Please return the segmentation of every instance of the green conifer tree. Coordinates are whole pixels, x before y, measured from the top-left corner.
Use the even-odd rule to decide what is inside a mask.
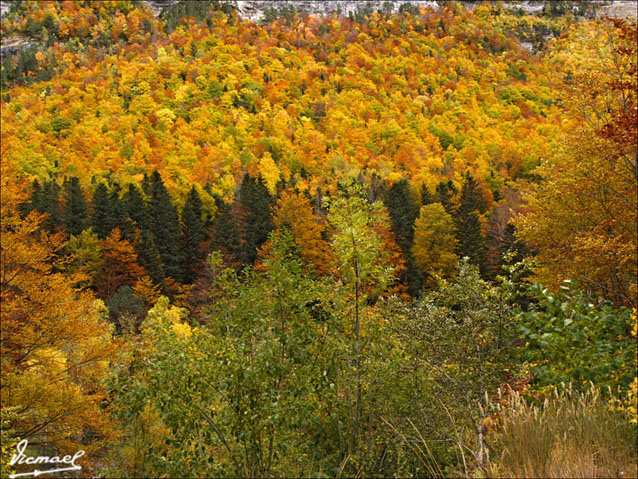
[[[257,178],[253,178],[246,173],[240,187],[239,194],[239,200],[241,209],[240,222],[240,229],[242,242],[241,247],[241,258],[243,263],[247,265],[254,263],[258,256],[258,249],[267,239],[274,226],[272,216],[273,199],[270,194],[261,177]]]
[[[126,239],[131,240],[134,234],[134,229],[143,230],[148,230],[148,225],[147,206],[140,190],[136,185],[129,183],[122,197],[122,206],[124,215],[127,219],[125,228],[123,228],[123,233]]]
[[[165,278],[159,253],[155,245],[151,231],[147,229],[141,229],[136,242],[135,243],[135,248],[138,258],[138,262],[146,271],[151,279],[155,284],[159,284]]]
[[[64,201],[61,214],[61,221],[67,232],[71,235],[78,235],[83,231],[86,226],[87,220],[87,206],[83,191],[78,178],[74,176],[69,178],[65,178],[63,184],[63,193]]]
[[[19,209],[20,213],[25,216],[35,210],[39,211],[38,206],[42,200],[42,188],[40,183],[37,177],[32,183],[30,196],[28,200],[20,204]]]
[[[486,203],[481,194],[476,181],[468,171],[465,176],[460,198],[459,206],[454,214],[457,231],[457,254],[461,257],[469,257],[471,263],[478,265],[482,273],[485,274],[486,262],[486,240],[483,233],[479,215],[486,211]]]
[[[412,248],[414,237],[414,223],[419,213],[418,209],[410,189],[409,183],[404,178],[392,185],[385,195],[385,204],[388,210],[390,216],[392,229],[396,237],[397,243],[402,250],[405,259],[406,267],[404,277],[400,279],[407,285],[410,295],[415,296],[421,291],[421,279],[415,264],[412,252]]]
[[[226,204],[219,196],[215,196],[216,210],[216,214],[212,226],[212,237],[211,248],[222,252],[224,259],[228,265],[238,266],[241,261],[240,254],[240,245],[241,239],[236,217],[232,212],[237,209],[236,205]]]
[[[457,191],[457,190],[453,183],[449,179],[447,182],[443,181],[438,184],[436,188],[436,195],[435,201],[441,204],[445,209],[448,214],[453,215],[454,213],[454,202],[453,198]]]
[[[59,194],[60,188],[55,181],[51,180],[43,181],[42,186],[36,178],[32,184],[32,191],[29,200],[20,205],[20,211],[24,216],[35,210],[48,215],[44,221],[43,226],[46,230],[53,231],[60,221],[59,204]]]
[[[205,234],[204,225],[202,219],[202,202],[196,188],[193,185],[187,197],[182,211],[181,222],[182,229],[181,231],[182,263],[183,278],[185,282],[190,283],[195,279],[198,264],[203,258],[201,250],[201,244],[205,238]]]
[[[126,215],[125,206],[121,198],[120,199],[121,189],[119,183],[115,182],[112,186],[108,196],[109,212],[113,229],[117,227],[121,230],[126,227]]]
[[[60,224],[60,203],[59,199],[61,187],[55,180],[51,179],[44,182],[41,193],[38,198],[35,198],[35,209],[42,213],[46,213],[48,215],[43,224],[44,228],[50,231],[54,231]]]
[[[154,242],[162,262],[163,270],[164,275],[171,277],[177,281],[181,281],[181,257],[179,245],[179,219],[177,210],[165,186],[159,173],[156,169],[151,176],[150,181],[150,204],[149,208],[150,218],[150,228],[152,232]]]
[[[434,202],[434,200],[426,184],[422,184],[420,192],[420,196],[421,206],[424,206],[430,204]]]
[[[108,188],[105,183],[101,182],[96,186],[91,202],[91,214],[90,223],[94,231],[100,239],[105,239],[110,233],[113,228],[113,223],[110,212],[110,205]]]

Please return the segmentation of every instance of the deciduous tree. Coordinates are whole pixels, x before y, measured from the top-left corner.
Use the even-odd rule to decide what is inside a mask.
[[[105,319],[106,309],[93,295],[74,286],[78,280],[53,270],[54,256],[64,245],[63,235],[51,235],[40,230],[44,217],[35,211],[22,219],[16,212],[21,199],[17,191],[25,186],[14,184],[11,176],[2,171],[2,220],[0,276],[2,305],[0,330],[2,387],[0,393],[2,408],[17,408],[19,414],[12,417],[10,427],[15,435],[38,447],[62,451],[85,449],[90,454],[96,451],[102,440],[113,437],[115,426],[101,405],[107,398],[103,380],[109,373],[109,364],[118,349],[118,343],[112,339],[110,326]]]
[[[433,203],[421,207],[420,215],[415,224],[414,244],[412,250],[416,263],[426,278],[425,284],[430,288],[436,285],[436,277],[447,278],[451,277],[459,257],[455,254],[456,248],[456,233],[453,220],[440,203]]]

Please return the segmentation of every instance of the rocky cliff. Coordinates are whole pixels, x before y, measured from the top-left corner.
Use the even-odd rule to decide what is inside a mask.
[[[441,2],[434,0],[360,0],[356,1],[348,0],[226,0],[236,6],[240,16],[257,22],[264,17],[266,12],[271,9],[282,10],[293,6],[303,13],[325,15],[336,12],[346,15],[359,9],[386,10],[396,11],[404,4],[420,5],[437,8]],[[607,0],[594,0],[590,2],[599,5],[598,13],[619,17],[635,17],[638,6],[638,0],[611,1]],[[529,14],[538,14],[542,12],[544,1],[522,0],[520,1],[508,1],[504,3],[511,8],[519,8]],[[158,15],[163,9],[179,1],[180,0],[148,0],[144,2]],[[12,0],[0,0],[0,13],[3,17],[9,10]],[[472,9],[475,4],[479,4],[483,1],[468,0],[459,2]]]
[[[293,7],[305,14],[315,14],[323,16],[333,13],[339,13],[345,15],[356,12],[357,9],[389,11],[397,12],[403,4],[422,5],[428,7],[438,8],[442,2],[435,0],[338,0],[226,0],[236,6],[240,16],[255,22],[262,20],[269,9],[282,10]],[[597,14],[600,15],[604,14],[619,17],[635,17],[638,6],[638,0],[591,0],[587,3],[598,5]],[[545,1],[539,0],[510,0],[504,2],[505,6],[514,10],[519,9],[529,14],[540,14],[543,10]],[[147,0],[146,4],[158,14],[165,8],[180,0]],[[484,0],[460,0],[459,3],[470,9]],[[578,14],[578,6],[574,13]]]

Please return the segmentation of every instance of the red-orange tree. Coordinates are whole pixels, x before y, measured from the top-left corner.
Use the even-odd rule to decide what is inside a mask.
[[[636,197],[638,187],[636,113],[636,91],[638,87],[636,44],[636,22],[615,20],[611,25],[603,26],[602,33],[590,41],[589,48],[594,52],[565,85],[567,105],[571,116],[561,149],[538,169],[544,180],[527,196],[528,209],[514,221],[522,238],[538,250],[538,277],[543,282],[556,288],[564,278],[574,278],[588,291],[601,293],[618,303],[636,305],[638,268],[637,235],[638,203]]]
[[[106,320],[106,307],[91,293],[78,289],[76,276],[69,277],[60,272],[56,254],[65,244],[61,235],[50,235],[41,230],[42,216],[34,212],[22,220],[15,210],[22,197],[16,192],[25,185],[15,185],[3,174],[2,193],[0,286],[2,303],[0,337],[2,386],[0,390],[2,410],[12,410],[10,425],[6,424],[16,437],[29,440],[30,444],[65,454],[81,448],[90,455],[99,446],[100,440],[113,436],[113,424],[101,405],[107,396],[102,383],[109,372],[109,363],[119,349],[111,335],[111,327]]]

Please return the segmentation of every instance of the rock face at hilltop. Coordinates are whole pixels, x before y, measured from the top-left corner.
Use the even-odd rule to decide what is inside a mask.
[[[282,10],[293,7],[305,14],[315,14],[323,16],[336,12],[347,15],[361,9],[398,11],[401,5],[408,4],[437,8],[441,2],[436,0],[337,0],[221,0],[236,6],[240,17],[255,21],[262,20],[268,10]],[[593,0],[589,2],[599,5],[598,13],[619,17],[635,17],[638,6],[638,0]],[[539,14],[543,11],[544,1],[540,0],[521,0],[505,2],[506,6],[513,9],[520,9],[529,14]],[[178,2],[180,0],[145,0],[146,5],[158,15],[162,10]],[[0,13],[3,17],[9,10],[12,0],[0,0]],[[460,0],[466,7],[472,9],[476,4],[480,4],[484,0]]]
[[[273,9],[276,10],[282,10],[293,7],[305,14],[313,14],[324,16],[334,13],[344,15],[348,15],[355,12],[359,9],[377,11],[375,10],[397,12],[402,5],[408,4],[436,8],[438,7],[438,2],[434,0],[398,0],[390,2],[383,0],[366,0],[362,1],[334,0],[330,1],[314,0],[283,0],[279,1],[265,0],[248,0],[244,1],[238,0],[236,3],[239,14],[244,18],[254,21],[260,21],[264,16],[266,11]]]
[[[442,2],[434,0],[312,0],[221,0],[234,5],[241,17],[257,22],[264,18],[268,10],[283,10],[293,7],[303,13],[324,16],[334,13],[339,13],[346,15],[353,13],[358,9],[388,11],[397,12],[404,4],[419,5],[427,7],[438,8]],[[635,17],[638,6],[638,0],[591,0],[591,4],[598,4],[598,15],[603,14],[620,17]],[[543,0],[511,0],[504,3],[508,8],[521,10],[528,14],[541,14],[545,3]],[[146,0],[146,4],[158,15],[163,9],[179,1],[180,0]],[[473,9],[475,5],[483,3],[483,0],[457,0],[467,8]]]

